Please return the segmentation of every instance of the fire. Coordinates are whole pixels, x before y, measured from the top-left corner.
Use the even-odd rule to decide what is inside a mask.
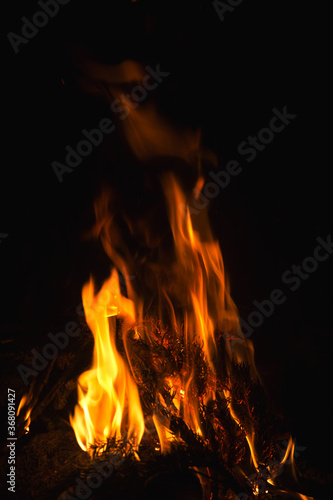
[[[142,337],[149,341],[150,330],[137,327],[149,313],[157,320],[168,323],[176,335],[183,339],[188,363],[181,373],[165,380],[165,385],[172,394],[172,404],[161,397],[158,402],[168,412],[179,414],[193,431],[203,436],[195,374],[196,368],[189,354],[194,342],[201,345],[212,386],[205,392],[202,404],[216,398],[216,361],[217,357],[216,330],[233,331],[235,335],[239,335],[237,310],[232,300],[226,283],[222,255],[218,244],[208,230],[206,236],[207,240],[203,242],[198,231],[194,228],[186,202],[186,197],[172,173],[164,175],[161,183],[167,206],[173,249],[173,256],[170,268],[164,270],[161,262],[159,271],[169,273],[169,280],[162,279],[157,290],[135,290],[127,278],[126,282],[128,298],[122,295],[117,274],[115,270],[96,296],[92,280],[83,289],[82,296],[87,322],[95,338],[94,360],[92,368],[80,376],[78,384],[79,403],[71,420],[80,447],[87,451],[90,445],[105,441],[107,437],[122,438],[126,432],[134,439],[135,446],[139,444],[144,430],[144,420],[137,387],[133,377],[134,371],[130,351],[127,344],[127,331],[132,328],[134,339]],[[112,223],[112,214],[107,212],[110,200],[102,197],[96,205],[97,227],[102,234],[103,243],[112,260],[118,264],[124,276],[131,276],[131,270],[111,240],[109,228]],[[153,418],[162,452],[169,450],[170,444],[176,438],[169,428],[170,420],[159,417],[159,412],[154,411]],[[124,353],[120,354],[116,347],[116,317],[122,318],[128,326],[121,331],[124,344]],[[144,304],[152,302],[148,295],[157,291],[158,302],[150,311]],[[236,349],[235,352],[240,359],[242,352]],[[127,423],[128,431],[124,425],[124,418]],[[149,269],[143,269],[148,275]]]
[[[78,382],[78,403],[71,421],[78,442],[83,450],[89,451],[90,445],[105,442],[108,437],[128,439],[140,455],[139,444],[144,435],[147,421],[154,425],[156,438],[155,450],[168,453],[179,437],[172,431],[172,416],[180,417],[193,432],[206,439],[201,408],[224,398],[231,417],[245,437],[252,463],[259,478],[262,464],[256,448],[256,433],[249,423],[244,427],[233,397],[232,388],[219,383],[232,377],[232,363],[246,363],[254,380],[258,377],[254,361],[254,350],[251,341],[244,339],[241,331],[237,309],[231,297],[220,247],[211,232],[207,214],[204,210],[193,216],[190,209],[194,191],[198,195],[204,185],[202,160],[215,164],[214,155],[202,149],[200,130],[171,126],[166,119],[159,117],[155,104],[133,102],[121,92],[116,67],[108,72],[102,68],[107,87],[107,98],[111,104],[117,100],[126,111],[126,117],[117,124],[125,145],[138,162],[145,189],[156,189],[158,201],[146,212],[126,193],[120,193],[113,187],[105,188],[95,202],[96,223],[92,235],[100,240],[115,269],[97,294],[92,281],[83,288],[82,295],[87,322],[94,336],[95,344],[92,368],[81,375]],[[171,330],[182,347],[183,366],[163,378],[157,371],[158,389],[150,408],[141,404],[139,392],[144,390],[138,382],[132,349],[133,343],[142,341],[153,348],[156,338],[150,322]],[[145,81],[145,72],[139,64],[127,60],[118,67],[124,83]],[[200,391],[193,351],[199,345],[209,383]],[[293,468],[294,444],[290,438],[281,467],[290,456]],[[254,494],[259,494],[259,484],[253,484]],[[273,472],[266,480],[274,486]],[[218,339],[222,334],[225,341],[223,345]],[[117,338],[123,347],[119,353]],[[122,279],[122,293],[118,277]]]
[[[101,238],[105,251],[125,281],[126,297],[122,295],[118,284],[117,293],[101,304],[101,298],[116,280],[116,271],[95,298],[92,282],[83,288],[83,301],[88,324],[95,338],[94,362],[90,370],[81,375],[79,382],[79,402],[71,422],[81,447],[87,451],[90,444],[105,440],[109,436],[122,437],[125,431],[123,420],[127,421],[129,434],[134,428],[136,446],[140,443],[144,426],[144,418],[135,381],[135,369],[127,336],[132,327],[131,339],[143,339],[150,344],[152,332],[140,326],[147,318],[171,328],[175,337],[184,344],[185,362],[180,372],[168,377],[160,385],[173,396],[157,395],[156,404],[160,409],[153,408],[151,413],[159,439],[161,451],[167,451],[175,437],[169,428],[171,415],[180,416],[195,433],[204,436],[199,407],[216,398],[218,351],[216,341],[216,332],[228,332],[242,342],[231,350],[227,342],[225,357],[230,361],[248,361],[254,371],[249,342],[244,340],[239,327],[238,312],[230,295],[220,248],[210,231],[207,215],[203,212],[193,221],[189,207],[195,185],[197,193],[204,185],[201,163],[204,157],[214,164],[215,156],[202,150],[200,130],[172,126],[158,114],[155,105],[148,102],[141,106],[126,99],[119,89],[115,71],[111,72],[108,81],[108,98],[120,100],[127,111],[127,118],[118,124],[129,149],[141,164],[163,158],[172,164],[175,157],[191,180],[192,186],[184,187],[179,175],[169,168],[154,173],[160,192],[160,211],[169,227],[164,231],[148,226],[154,211],[140,219],[138,215],[126,212],[126,204],[119,220],[119,193],[105,188],[95,204],[96,223],[93,236]],[[201,347],[210,383],[200,400],[195,363],[191,355],[194,344]],[[139,64],[123,62],[122,70],[126,81],[144,81],[145,71]],[[125,318],[128,327],[117,332],[116,317]],[[125,351],[121,355],[116,348],[116,336],[121,335]],[[163,406],[162,415],[170,415],[166,419],[159,414]],[[138,420],[131,421],[132,413]]]
[[[124,436],[123,428],[126,428],[126,435],[135,447],[139,445],[144,429],[144,421],[137,387],[131,375],[130,370],[123,358],[119,353],[116,346],[116,316],[130,321],[134,320],[134,307],[132,302],[121,295],[117,273],[113,271],[110,279],[105,282],[99,293],[95,295],[94,287],[92,279],[83,289],[82,296],[87,322],[95,338],[95,343],[92,368],[81,375],[78,382],[78,404],[75,409],[74,416],[70,418],[78,443],[84,451],[88,451],[90,445],[102,443],[110,436],[119,439]]]
[[[170,446],[173,441],[176,441],[176,438],[174,434],[168,429],[168,425],[166,424],[165,419],[161,419],[159,415],[156,412],[153,416],[153,421],[159,438],[161,449],[161,453],[165,453],[169,451],[170,451]]]
[[[28,406],[26,410],[24,418],[24,422],[25,422],[24,428],[26,433],[29,433],[31,420],[31,414],[32,408],[27,405],[29,405],[29,404],[31,400],[31,390],[30,392],[22,397],[18,407],[17,413],[17,417],[20,414],[22,409],[26,406]]]

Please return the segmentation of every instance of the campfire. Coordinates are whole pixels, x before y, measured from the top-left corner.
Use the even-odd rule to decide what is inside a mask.
[[[38,2],[40,13],[22,13],[27,34],[50,16],[50,37],[66,15],[70,42],[66,39],[65,60],[55,62],[46,78],[56,81],[59,102],[75,102],[73,115],[83,102],[84,128],[78,116],[68,126],[65,113],[58,131],[62,138],[75,137],[72,142],[59,142],[48,165],[53,182],[68,192],[81,190],[84,208],[68,225],[68,254],[80,260],[80,266],[71,260],[69,274],[55,293],[69,298],[61,315],[54,314],[46,331],[31,328],[5,338],[3,380],[9,384],[13,372],[13,388],[9,389],[10,428],[16,431],[5,445],[6,468],[0,463],[2,485],[19,499],[206,500],[315,500],[307,462],[293,434],[272,403],[274,396],[266,386],[256,336],[244,330],[244,314],[237,292],[251,286],[250,280],[239,285],[229,270],[229,258],[235,246],[223,232],[216,234],[217,218],[209,211],[214,200],[224,199],[225,189],[234,178],[247,169],[215,149],[216,141],[229,143],[234,131],[227,118],[220,128],[226,131],[227,138],[214,129],[211,109],[205,122],[196,106],[199,99],[209,101],[207,107],[214,108],[214,99],[229,100],[228,86],[220,89],[209,80],[196,84],[219,56],[222,60],[223,78],[238,86],[241,74],[251,74],[263,58],[261,41],[239,73],[226,70],[234,56],[218,43],[200,66],[199,50],[205,51],[219,38],[201,36],[223,22],[231,45],[239,42],[244,60],[242,30],[226,23],[243,15],[247,26],[246,2],[232,2],[170,2],[131,1],[105,2],[113,16],[104,15],[97,2],[86,7],[72,3],[57,10],[55,1]],[[235,150],[245,166],[277,144],[288,125],[303,119],[297,108],[283,106],[280,94],[265,112],[265,121],[252,125],[260,140],[245,127],[235,139]],[[45,23],[34,41],[11,32],[9,39],[17,60],[36,45],[46,43],[48,28]],[[251,97],[251,87],[240,96],[234,120],[241,118],[239,111]],[[275,322],[271,308],[269,315],[253,310],[250,317]],[[95,184],[91,190],[76,180],[82,173]],[[46,288],[41,287],[39,298],[53,288],[53,273]],[[44,83],[34,76],[34,84],[41,89]],[[95,28],[89,14],[95,13],[97,17]],[[172,31],[165,45],[160,41]],[[87,20],[79,20],[85,8]],[[43,315],[43,300],[37,309]],[[52,145],[52,133],[46,147]]]
[[[278,436],[254,362],[254,349],[251,341],[243,337],[236,306],[231,297],[220,247],[211,230],[206,208],[191,213],[193,197],[198,198],[206,181],[204,163],[216,161],[214,155],[203,148],[199,129],[177,128],[162,116],[153,100],[141,103],[119,89],[118,82],[111,81],[120,73],[126,84],[133,82],[142,90],[148,71],[140,64],[126,61],[110,72],[105,94],[111,105],[116,99],[126,114],[126,119],[118,120],[117,129],[139,172],[137,190],[122,192],[116,184],[104,182],[94,204],[95,221],[88,238],[100,240],[110,263],[110,274],[101,284],[92,276],[82,289],[83,318],[81,335],[76,339],[79,353],[90,352],[89,366],[75,377],[77,387],[67,391],[78,396],[70,408],[68,438],[73,451],[69,454],[76,474],[68,463],[62,470],[62,477],[54,491],[46,488],[45,498],[57,491],[58,498],[85,498],[85,489],[96,498],[178,498],[214,500],[264,498],[312,498],[296,491],[297,473],[293,459],[295,445],[292,436]],[[17,410],[26,433],[40,403],[38,391],[32,384],[29,393],[24,395]],[[136,489],[128,488],[127,481],[133,481]],[[92,71],[85,61],[85,71]]]

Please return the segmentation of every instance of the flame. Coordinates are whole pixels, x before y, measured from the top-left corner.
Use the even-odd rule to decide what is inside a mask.
[[[291,436],[290,435],[288,442],[286,450],[284,455],[282,459],[281,460],[281,465],[282,465],[287,461],[288,457],[290,460],[292,472],[294,479],[297,480],[297,477],[294,459],[295,444]]]
[[[176,438],[174,434],[169,430],[168,425],[167,423],[166,425],[165,419],[163,419],[155,412],[153,416],[153,421],[159,438],[161,449],[161,453],[165,453],[171,450],[171,443],[176,440]]]
[[[170,225],[172,231],[175,251],[177,281],[185,286],[186,296],[180,297],[183,302],[183,313],[184,317],[183,328],[186,349],[190,350],[193,342],[198,341],[202,345],[212,380],[216,377],[214,362],[217,350],[215,336],[216,328],[237,328],[237,312],[225,282],[224,269],[222,257],[218,243],[208,234],[207,241],[203,242],[198,232],[194,229],[188,208],[183,212],[183,207],[187,207],[185,195],[172,174],[163,176],[162,184],[168,206]],[[200,422],[200,418],[194,378],[195,367],[193,365],[190,371],[182,377],[181,388],[177,392],[179,401],[181,395],[180,390],[182,390],[187,403],[184,407],[184,421],[198,434],[203,435]],[[215,397],[215,388],[206,394],[204,404]],[[173,328],[177,331],[181,330],[181,325],[177,321]]]
[[[29,396],[30,392],[22,397],[18,407],[17,413],[17,417],[19,415],[23,407],[28,406],[31,400],[31,396],[30,394]],[[28,407],[25,413],[24,420],[24,422],[26,422],[24,426],[25,432],[28,433],[30,429],[31,418],[30,414],[31,416],[32,407]]]
[[[288,458],[289,454],[291,457],[292,460],[293,458],[293,456],[294,444],[292,439],[290,435],[288,442],[286,450],[282,459],[281,460],[281,465],[285,463]]]
[[[254,440],[254,433],[252,433],[250,437],[250,435],[246,435],[246,440],[247,440],[251,455],[251,458],[255,467],[257,471],[258,469],[258,464],[256,455],[255,451]]]
[[[119,353],[116,346],[116,316],[122,317],[130,321],[134,319],[134,307],[132,302],[121,295],[117,273],[113,271],[109,280],[105,282],[99,293],[95,295],[94,285],[92,280],[83,288],[82,297],[87,322],[94,336],[95,343],[92,368],[81,375],[78,382],[78,404],[75,409],[74,415],[69,418],[79,444],[84,451],[88,451],[90,446],[104,442],[109,436],[120,440],[125,434],[135,447],[139,445],[144,429],[144,421],[137,387],[123,358]],[[124,427],[128,428],[124,435]]]

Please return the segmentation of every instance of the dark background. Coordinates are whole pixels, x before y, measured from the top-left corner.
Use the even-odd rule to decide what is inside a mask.
[[[327,163],[322,156],[326,125],[322,103],[318,33],[323,14],[318,10],[305,11],[301,3],[245,0],[221,21],[211,2],[193,1],[81,2],[72,0],[32,39],[15,54],[5,35],[10,31],[20,34],[23,15],[30,19],[39,7],[32,1],[11,2],[6,8],[4,27],[2,146],[0,233],[9,234],[0,242],[1,290],[1,335],[3,339],[25,339],[29,351],[54,323],[62,326],[80,301],[80,291],[90,272],[107,271],[108,263],[98,245],[84,240],[83,235],[92,220],[91,207],[98,170],[98,150],[59,183],[51,167],[52,160],[64,161],[65,145],[74,145],[80,140],[82,128],[94,128],[100,119],[111,115],[109,110],[78,91],[72,77],[62,42],[66,39],[82,40],[100,60],[111,63],[130,58],[153,64],[158,63],[172,74],[161,87],[162,107],[177,122],[203,126],[205,144],[218,154],[220,168],[224,168],[228,160],[237,159],[244,169],[214,201],[211,208],[212,226],[220,242],[231,284],[232,295],[244,320],[254,308],[253,301],[267,299],[274,288],[282,288],[288,299],[252,334],[258,367],[272,403],[299,445],[308,449],[299,453],[322,471],[330,471],[332,439],[329,422],[332,418],[330,395],[331,374],[332,300],[331,274],[333,257],[324,263],[293,293],[281,281],[281,274],[313,253],[318,235],[325,239],[331,232],[330,176]],[[268,125],[274,107],[280,110],[285,106],[298,117],[249,163],[237,151],[238,144]],[[2,344],[4,350],[12,348],[7,342]]]

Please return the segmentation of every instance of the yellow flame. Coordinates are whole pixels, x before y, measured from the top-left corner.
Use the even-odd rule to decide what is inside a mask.
[[[251,458],[256,469],[258,470],[258,464],[255,451],[254,442],[254,434],[253,432],[251,436],[247,435],[246,434],[246,439],[248,443],[251,454]]]
[[[121,295],[117,274],[114,270],[110,278],[105,282],[100,292],[95,296],[93,281],[84,286],[82,293],[83,303],[87,322],[94,336],[95,342],[92,368],[81,375],[78,382],[78,404],[75,409],[74,415],[69,418],[79,444],[84,451],[88,451],[91,445],[105,442],[108,437],[114,437],[118,439],[125,436],[136,446],[140,443],[144,430],[144,420],[137,387],[132,377],[129,369],[116,347],[116,315],[122,316],[130,320],[134,320],[134,307],[130,300]]]
[[[171,442],[175,441],[176,439],[175,435],[168,428],[170,424],[165,423],[165,419],[161,419],[159,415],[155,412],[153,416],[153,420],[157,431],[160,443],[161,449],[161,453],[166,453],[170,451],[171,446]]]

